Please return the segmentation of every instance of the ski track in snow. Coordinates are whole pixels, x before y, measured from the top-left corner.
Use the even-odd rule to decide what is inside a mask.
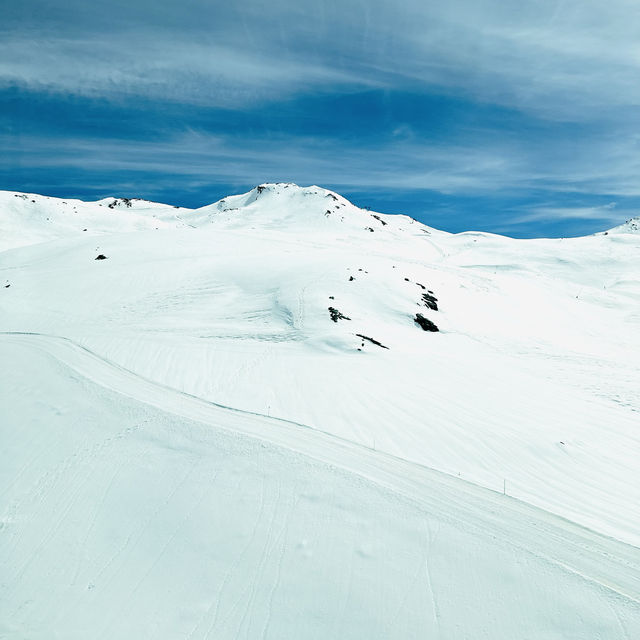
[[[52,474],[36,461],[30,464],[15,514],[29,515],[28,519],[3,520],[0,540],[10,535],[13,545],[0,544],[1,589],[0,614],[6,637],[62,637],[93,637],[250,638],[393,637],[514,638],[564,634],[579,638],[634,638],[640,628],[640,559],[637,549],[526,504],[455,478],[301,425],[220,406],[150,382],[61,337],[4,333],[0,338],[0,354],[17,350],[18,361],[35,362],[38,371],[54,366],[61,384],[83,385],[89,403],[80,416],[93,423],[92,410],[105,419],[105,425],[88,440],[79,429],[71,433],[71,453],[54,465]],[[227,510],[208,520],[204,514],[226,500]],[[116,406],[128,418],[113,420],[110,416]],[[31,551],[26,563],[16,564],[26,546]],[[547,602],[546,590],[553,591],[554,606]],[[210,557],[219,545],[221,558]],[[23,494],[30,483],[37,491]],[[294,596],[297,615],[289,608]],[[531,635],[518,635],[524,627]]]
[[[170,413],[208,424],[216,428],[244,434],[305,455],[330,465],[335,465],[419,503],[425,509],[446,504],[455,505],[459,511],[452,509],[450,517],[487,533],[497,531],[501,525],[505,528],[503,539],[546,560],[577,574],[640,604],[640,558],[636,548],[600,535],[517,500],[417,464],[406,461],[301,424],[210,402],[147,380],[107,360],[64,337],[2,332],[3,339],[36,346],[88,379],[111,390]],[[552,543],[561,543],[552,553],[531,546],[529,525],[537,530],[536,540],[546,537]],[[519,520],[528,522],[528,526],[518,532],[510,527]]]

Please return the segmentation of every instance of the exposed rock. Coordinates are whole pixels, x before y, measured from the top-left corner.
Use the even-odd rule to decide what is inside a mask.
[[[352,319],[348,317],[343,314],[333,307],[328,307],[329,312],[332,320],[337,323],[338,319],[350,320]]]
[[[122,204],[129,208],[132,206],[132,199],[128,198],[123,198],[117,199],[117,198],[113,200],[113,202],[108,205],[108,208],[113,209],[117,206],[121,204]]]
[[[427,293],[422,294],[422,299],[425,305],[429,308],[435,311],[438,311],[437,299],[434,295]]]
[[[438,327],[432,322],[423,316],[423,315],[419,313],[414,317],[414,322],[420,326],[424,331],[437,332],[439,331]]]
[[[389,348],[382,344],[378,341],[362,334],[356,334],[356,336],[368,341],[380,347],[388,350]]]

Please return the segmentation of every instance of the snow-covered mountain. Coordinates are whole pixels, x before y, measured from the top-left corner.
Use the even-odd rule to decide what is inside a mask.
[[[338,194],[316,186],[301,188],[294,184],[281,183],[259,185],[246,194],[230,196],[210,205],[194,210],[132,198],[107,198],[94,202],[87,202],[71,199],[66,200],[33,194],[0,191],[0,250],[83,234],[91,236],[121,232],[205,227],[214,224],[229,229],[282,230],[285,225],[291,232],[331,231],[335,233],[369,233],[387,226],[387,233],[397,232],[415,221],[405,216],[392,216],[367,212],[355,206]]]
[[[628,220],[624,223],[609,230],[603,233],[607,235],[610,233],[619,234],[636,233],[640,233],[640,217],[635,217]]]
[[[0,637],[87,636],[170,638],[525,638],[630,638],[640,634],[640,496],[639,459],[640,241],[637,219],[602,234],[572,239],[517,240],[485,233],[447,234],[403,216],[372,213],[323,188],[269,183],[196,210],[120,198],[89,203],[7,192],[0,193],[0,325],[2,451],[0,521]]]

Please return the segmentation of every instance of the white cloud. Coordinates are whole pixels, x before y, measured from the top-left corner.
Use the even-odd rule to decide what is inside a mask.
[[[615,201],[608,204],[600,206],[584,207],[573,207],[569,206],[563,207],[539,207],[533,208],[522,214],[515,216],[512,221],[515,224],[521,224],[540,221],[577,220],[588,220],[609,221],[614,222],[619,220],[625,216],[625,211],[617,210]]]
[[[332,138],[271,136],[267,139],[247,137],[240,139],[189,131],[160,142],[142,142],[126,140],[66,138],[62,148],[58,140],[45,137],[0,138],[0,142],[9,155],[20,152],[22,167],[75,168],[97,172],[138,172],[159,173],[159,180],[168,174],[180,176],[187,182],[194,180],[200,183],[258,183],[269,180],[290,180],[302,183],[329,184],[346,188],[432,190],[450,194],[476,192],[488,192],[514,180],[508,173],[517,166],[517,160],[505,158],[506,149],[440,146],[426,147],[410,140],[362,149]]]
[[[278,98],[316,88],[354,85],[367,86],[367,82],[348,73],[322,64],[313,65],[290,57],[279,57],[276,52],[261,53],[212,42],[187,41],[164,34],[132,33],[118,33],[97,38],[46,38],[35,43],[15,37],[5,38],[0,48],[0,83],[18,85],[79,95],[114,97],[136,95],[158,99],[226,107],[244,107],[249,102]]]
[[[122,92],[229,106],[323,89],[343,90],[365,86],[405,87],[415,91],[449,91],[553,118],[577,121],[604,118],[613,110],[640,105],[640,40],[640,14],[636,0],[521,0],[515,4],[497,0],[453,0],[447,3],[407,0],[400,9],[385,0],[304,3],[282,0],[271,3],[266,11],[261,3],[241,0],[231,6],[194,0],[187,11],[177,4],[136,2],[123,6],[113,2],[98,6],[72,4],[57,22],[51,17],[5,23],[0,54],[0,75],[8,82],[21,82],[58,91],[109,96]],[[24,0],[25,15],[36,0]]]
[[[418,55],[407,56],[405,71],[411,77],[458,90],[478,98],[534,112],[539,115],[576,121],[600,116],[614,107],[634,106],[640,103],[640,85],[636,81],[640,67],[640,46],[637,35],[640,29],[640,16],[637,3],[626,0],[603,2],[584,0],[522,0],[516,3],[506,3],[499,0],[457,0],[449,3],[425,4],[424,17],[430,21],[431,28],[411,30],[409,36]]]

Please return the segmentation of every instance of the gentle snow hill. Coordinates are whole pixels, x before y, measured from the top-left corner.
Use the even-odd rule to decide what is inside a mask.
[[[122,232],[185,227],[186,223],[181,221],[180,216],[184,209],[138,199],[118,198],[107,198],[94,202],[85,202],[75,199],[62,199],[34,194],[0,191],[0,250],[84,234],[97,235],[118,231]]]
[[[0,197],[0,356],[5,363],[0,434],[4,450],[0,535],[10,542],[0,560],[6,598],[0,593],[0,635],[37,637],[59,626],[61,637],[82,637],[89,620],[99,620],[97,637],[191,637],[414,637],[428,628],[440,638],[640,638],[640,587],[637,570],[640,523],[640,370],[640,237],[631,224],[585,238],[520,240],[478,232],[447,234],[405,217],[367,212],[325,188],[266,184],[193,211],[120,198],[88,203],[9,193]],[[423,332],[418,314],[440,330]]]

